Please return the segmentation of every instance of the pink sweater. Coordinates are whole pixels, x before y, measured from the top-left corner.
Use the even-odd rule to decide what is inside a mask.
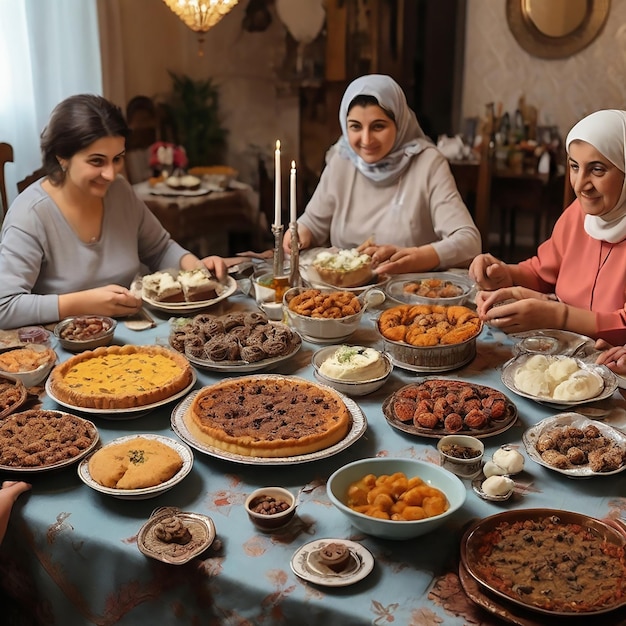
[[[626,344],[626,240],[613,244],[591,238],[584,230],[584,214],[577,199],[563,213],[555,225],[551,237],[538,248],[537,255],[521,263],[520,267],[534,284],[527,286],[544,293],[555,293],[560,300],[570,305],[596,312],[596,337],[601,337],[615,345]]]

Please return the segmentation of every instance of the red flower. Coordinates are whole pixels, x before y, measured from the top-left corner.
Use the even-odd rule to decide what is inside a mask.
[[[174,168],[186,168],[188,161],[186,152],[183,146],[177,145],[171,143],[159,141],[150,146],[150,158],[149,163],[151,167]]]

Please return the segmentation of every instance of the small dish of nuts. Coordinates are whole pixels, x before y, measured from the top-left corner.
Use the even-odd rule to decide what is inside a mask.
[[[249,494],[245,502],[245,508],[250,519],[255,526],[262,531],[269,532],[281,528],[287,524],[293,519],[296,509],[296,497],[288,490],[281,487],[265,487],[256,490]]]
[[[55,326],[54,334],[63,349],[73,352],[78,352],[95,349],[97,347],[111,345],[117,323],[113,318],[97,315],[84,315],[65,318]]]

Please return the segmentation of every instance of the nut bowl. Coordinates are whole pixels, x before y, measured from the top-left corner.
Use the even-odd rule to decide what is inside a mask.
[[[283,306],[290,324],[304,339],[314,343],[335,343],[347,339],[359,326],[364,310],[364,294],[359,296],[339,289],[327,288],[310,289],[298,287],[287,290],[283,297]],[[308,291],[329,295],[339,293],[348,294],[344,296],[350,300],[357,299],[361,308],[357,313],[335,318],[312,317],[298,313],[290,308],[290,302],[296,297]]]
[[[246,499],[244,505],[250,521],[261,531],[270,532],[282,528],[292,520],[295,514],[297,502],[296,497],[287,489],[280,487],[265,487],[254,490]]]
[[[91,350],[103,346],[108,346],[113,342],[114,334],[117,323],[113,318],[97,315],[84,315],[65,318],[54,327],[54,334],[63,349],[73,352],[81,352],[85,350]]]
[[[346,380],[330,377],[320,371],[321,365],[337,351],[342,346],[338,345],[333,345],[322,348],[314,353],[311,361],[316,379],[340,392],[350,396],[363,396],[372,393],[382,387],[389,377],[393,369],[393,365],[389,356],[384,353],[379,353],[385,365],[385,372],[380,376],[358,381]]]
[[[462,478],[473,478],[480,474],[482,466],[482,462],[484,454],[484,445],[481,440],[469,435],[459,435],[455,434],[445,436],[440,439],[437,444],[437,448],[440,454],[441,466]]]
[[[404,458],[377,457],[358,460],[348,464],[335,471],[330,477],[327,484],[327,494],[334,506],[347,517],[351,524],[363,532],[383,539],[402,540],[417,537],[431,532],[445,523],[453,513],[462,507],[466,498],[466,488],[458,477],[444,469],[431,463],[414,459]],[[348,490],[351,484],[370,474],[376,476],[391,475],[400,471],[409,478],[420,477],[425,483],[443,492],[448,500],[449,507],[443,514],[414,521],[399,521],[372,517],[351,509],[346,503]]]

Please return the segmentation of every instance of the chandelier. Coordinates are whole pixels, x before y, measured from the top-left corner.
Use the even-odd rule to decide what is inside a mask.
[[[199,34],[199,43],[202,44],[203,40],[202,33],[206,32],[215,25],[237,4],[239,0],[162,0],[190,29]],[[202,55],[201,47],[198,54]]]

